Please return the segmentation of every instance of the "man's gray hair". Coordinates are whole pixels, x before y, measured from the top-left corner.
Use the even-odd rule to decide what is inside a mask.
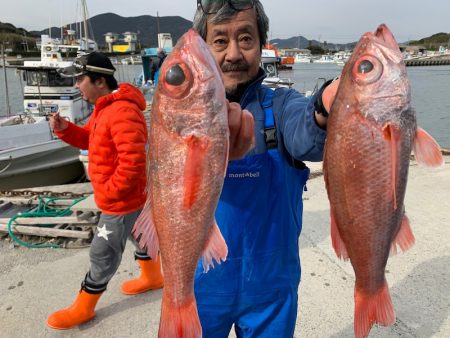
[[[220,10],[215,14],[205,14],[202,9],[198,7],[195,15],[193,23],[193,27],[200,35],[205,41],[207,34],[207,22],[215,24],[221,23],[229,20],[236,16],[239,12],[232,8],[231,8],[228,2],[224,2],[224,4]],[[267,41],[269,26],[269,20],[264,10],[263,6],[259,0],[255,0],[254,10],[256,14],[257,24],[260,41],[261,50]]]

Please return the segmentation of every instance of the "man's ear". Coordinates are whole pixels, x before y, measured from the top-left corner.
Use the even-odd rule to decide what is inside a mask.
[[[107,87],[106,81],[104,77],[101,77],[97,79],[96,82],[97,86],[98,86],[103,89],[103,88]]]

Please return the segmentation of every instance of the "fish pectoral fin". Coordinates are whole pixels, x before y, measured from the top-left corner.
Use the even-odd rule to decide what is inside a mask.
[[[227,245],[215,220],[211,228],[209,236],[202,254],[202,263],[204,270],[204,272],[208,272],[210,267],[214,268],[214,264],[213,259],[219,264],[227,259],[228,250]]]
[[[426,166],[435,167],[439,167],[444,165],[444,161],[439,144],[435,141],[433,137],[424,130],[422,128],[418,127],[414,138],[413,149],[415,157],[418,163]]]
[[[367,337],[374,323],[379,323],[380,325],[387,326],[394,324],[395,320],[395,313],[386,280],[385,279],[382,287],[374,293],[370,294],[361,290],[356,287],[355,290],[355,304],[354,327],[355,337],[360,338]]]
[[[186,143],[188,148],[187,152],[187,156],[185,164],[184,175],[183,202],[183,207],[186,209],[190,209],[195,202],[199,193],[203,177],[205,173],[205,167],[206,163],[205,159],[210,143],[209,139],[205,137],[201,138],[193,135],[186,139]]]
[[[349,259],[349,256],[347,251],[346,246],[341,237],[335,219],[334,215],[332,210],[330,210],[331,222],[331,233],[332,245],[338,258],[345,260],[345,261]]]
[[[390,255],[394,255],[398,253],[397,245],[399,247],[401,252],[404,252],[410,248],[415,244],[415,238],[411,229],[408,217],[404,215],[398,232],[391,245]]]
[[[132,230],[132,234],[138,244],[142,250],[146,250],[147,254],[153,259],[157,259],[158,255],[159,247],[159,241],[154,223],[151,205],[148,198],[143,209],[140,214],[134,225]]]
[[[401,139],[401,133],[398,127],[388,122],[383,128],[383,133],[384,137],[390,144],[391,156],[390,160],[391,166],[391,188],[394,204],[394,209],[397,209],[397,195],[398,171],[399,148]]]

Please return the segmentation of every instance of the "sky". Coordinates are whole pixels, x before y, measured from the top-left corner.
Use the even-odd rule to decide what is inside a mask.
[[[386,23],[391,30],[399,43],[422,38],[441,32],[450,33],[450,0],[444,0],[308,0],[261,0],[270,21],[269,39],[277,38],[284,39],[300,35],[306,38],[331,43],[344,43],[357,41],[362,34],[367,31],[374,31],[380,23]],[[0,22],[7,22],[27,30],[42,30],[52,26],[57,26],[81,20],[80,0],[0,0],[2,4],[0,12]],[[86,0],[90,17],[107,12],[111,12],[126,17],[141,16],[139,15],[179,16],[192,21],[196,7],[196,0]]]

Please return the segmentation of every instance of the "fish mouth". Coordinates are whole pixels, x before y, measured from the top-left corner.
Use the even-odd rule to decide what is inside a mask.
[[[215,70],[221,75],[220,69],[216,61],[213,57],[207,46],[202,38],[197,31],[191,28],[188,32],[185,33],[183,37],[185,46],[190,46],[185,49],[190,49],[191,53],[195,54],[199,61],[199,64],[215,64],[217,69]],[[202,81],[207,81],[215,76],[214,74],[206,72],[205,69],[198,69],[202,75]]]
[[[378,38],[379,40],[383,41],[385,45],[393,49],[398,49],[398,47],[395,39],[393,35],[389,29],[385,24],[380,24],[377,29],[374,33],[374,36]]]
[[[403,60],[403,56],[393,35],[388,27],[384,24],[380,24],[375,32],[366,32],[362,37],[360,41],[359,47],[366,50],[368,45],[376,45],[379,49],[384,55],[386,59],[390,60],[395,63],[399,63]]]

